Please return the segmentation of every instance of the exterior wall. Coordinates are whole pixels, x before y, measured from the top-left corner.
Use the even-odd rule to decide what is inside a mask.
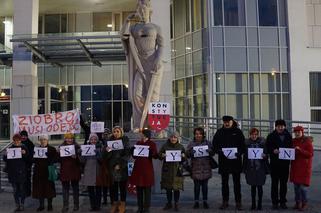
[[[291,87],[292,99],[291,103],[292,109],[292,120],[311,121],[310,92],[309,72],[321,72],[321,62],[320,58],[321,54],[321,26],[317,26],[321,24],[321,2],[308,0],[304,1],[300,0],[288,0],[288,12],[290,51],[291,81]]]

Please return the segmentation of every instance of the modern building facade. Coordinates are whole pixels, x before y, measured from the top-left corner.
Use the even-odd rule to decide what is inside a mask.
[[[166,65],[161,100],[173,103],[173,116],[218,117],[228,114],[240,119],[273,120],[279,118],[290,120],[321,121],[321,66],[319,58],[321,54],[321,0],[157,0],[151,0],[153,8],[152,21],[161,26],[166,44],[164,61]],[[10,114],[27,113],[42,113],[80,108],[86,121],[95,120],[105,121],[108,127],[115,125],[123,125],[128,131],[131,127],[131,105],[128,99],[128,82],[127,67],[118,34],[119,29],[127,16],[135,10],[136,0],[121,0],[117,1],[105,0],[58,1],[40,0],[11,0],[0,4],[0,36],[0,42],[3,46],[0,56],[3,64],[0,68],[0,84],[1,88],[0,109],[0,138],[10,138]],[[28,50],[32,52],[26,60],[17,47],[26,47],[25,42],[32,45]],[[94,57],[90,59],[79,45],[78,40],[85,44]],[[37,54],[32,47],[42,51],[44,58]],[[63,38],[53,41],[49,40],[57,37]],[[13,48],[13,58],[8,57],[11,52]],[[9,42],[13,37],[17,43]],[[96,58],[102,66],[97,66]],[[30,34],[21,37],[17,34]],[[31,39],[34,33],[35,41]]]

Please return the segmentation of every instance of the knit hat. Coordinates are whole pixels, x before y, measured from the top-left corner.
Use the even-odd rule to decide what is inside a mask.
[[[170,136],[171,137],[181,138],[180,137],[180,136],[179,132],[175,131],[171,133]]]
[[[298,125],[299,126],[294,127],[293,130],[294,132],[299,131],[300,131],[304,132],[304,128],[303,127]]]
[[[15,142],[15,140],[20,140],[21,142],[21,135],[17,133],[18,134],[14,134],[12,138]]]
[[[106,134],[111,134],[111,130],[109,128],[105,128],[103,133]]]
[[[91,133],[89,137],[89,142],[92,138],[96,138],[98,140],[99,139],[96,133]]]
[[[40,140],[44,139],[42,140],[48,140],[49,139],[48,135],[40,135],[39,137],[39,141]]]
[[[26,130],[22,130],[20,133],[21,136],[25,136],[28,137],[28,132]]]
[[[74,139],[74,134],[69,132],[64,134],[64,139]]]
[[[145,137],[150,139],[151,137],[151,130],[147,129],[143,129],[142,132],[142,133]]]
[[[222,118],[222,119],[224,122],[229,121],[235,119],[233,117],[228,115],[224,115]]]
[[[282,119],[279,119],[275,121],[275,127],[281,125],[282,126],[286,126],[286,122]]]

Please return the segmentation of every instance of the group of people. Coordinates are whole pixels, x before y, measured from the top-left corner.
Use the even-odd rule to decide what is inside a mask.
[[[9,148],[21,148],[21,158],[9,159],[4,155],[9,181],[13,186],[16,211],[24,211],[24,199],[30,195],[39,200],[38,212],[45,209],[44,199],[48,200],[47,211],[53,211],[52,200],[56,195],[55,181],[52,177],[50,167],[56,163],[60,163],[59,178],[62,184],[63,194],[63,205],[62,212],[69,212],[69,190],[71,185],[73,196],[73,211],[79,210],[79,184],[87,186],[91,211],[99,211],[101,207],[101,201],[107,203],[107,193],[109,188],[111,204],[111,213],[117,212],[122,213],[126,212],[127,183],[136,186],[137,196],[138,213],[148,213],[151,203],[151,188],[155,184],[154,177],[153,159],[158,159],[162,161],[161,180],[161,188],[166,190],[167,202],[163,209],[179,211],[180,192],[184,187],[184,170],[189,170],[194,183],[194,209],[200,208],[200,194],[202,190],[202,205],[204,209],[209,209],[208,196],[208,183],[212,175],[212,169],[217,168],[222,180],[222,203],[219,209],[227,209],[229,205],[229,175],[233,177],[235,205],[236,210],[243,210],[240,178],[242,172],[245,173],[246,183],[251,186],[251,193],[252,201],[251,210],[262,210],[263,186],[269,173],[271,177],[271,197],[273,209],[287,209],[286,200],[288,178],[294,184],[296,209],[303,210],[307,208],[307,188],[310,184],[313,150],[312,139],[304,135],[304,128],[298,125],[293,129],[295,137],[293,138],[286,128],[285,120],[275,120],[275,130],[268,135],[266,140],[260,136],[260,132],[256,127],[249,130],[249,138],[245,139],[244,135],[232,116],[223,116],[223,126],[216,131],[212,142],[206,140],[204,128],[199,127],[194,129],[194,138],[185,148],[180,142],[180,136],[178,132],[172,133],[166,142],[157,151],[157,145],[152,139],[152,132],[148,129],[142,129],[141,138],[134,147],[130,147],[129,140],[120,126],[113,127],[111,134],[107,129],[102,135],[101,140],[94,132],[89,135],[87,144],[95,146],[95,154],[88,156],[83,155],[80,145],[76,143],[74,134],[68,133],[64,135],[64,141],[57,149],[48,144],[48,135],[39,136],[40,147],[47,148],[46,158],[33,158],[34,150],[34,145],[28,138],[27,132],[23,131],[13,136],[13,145]],[[295,159],[291,161],[279,157],[282,148],[295,150]],[[74,145],[74,154],[67,156],[61,156],[60,149],[69,145]],[[131,157],[135,160],[132,173],[128,174],[128,162]],[[121,143],[121,148],[116,149],[110,146],[110,141],[117,141]],[[249,156],[249,150],[254,150],[255,158]],[[213,159],[214,154],[218,154],[218,163]],[[32,185],[31,182],[31,171],[33,167]],[[169,160],[169,155],[174,158]]]

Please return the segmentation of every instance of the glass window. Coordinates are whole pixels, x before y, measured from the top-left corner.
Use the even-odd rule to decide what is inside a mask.
[[[246,65],[247,65],[246,52],[246,48],[240,48],[228,47],[230,48],[226,48],[226,71],[245,71],[247,70]]]
[[[223,32],[222,27],[214,27],[213,30],[213,45],[216,46],[223,46]]]
[[[111,31],[113,30],[112,13],[110,12],[94,12],[93,15],[93,30],[94,32],[105,31]]]
[[[65,14],[61,14],[61,33],[66,33],[67,31],[67,15]]]
[[[190,78],[186,78],[186,95],[188,96],[193,95],[193,77],[188,77]]]
[[[222,0],[214,0],[214,25],[217,26],[221,26],[223,25],[223,21],[222,6]]]
[[[175,44],[176,56],[182,55],[185,54],[185,48],[184,37],[176,40],[175,39]]]
[[[224,25],[227,26],[244,26],[245,24],[245,17],[244,4],[244,0],[237,0],[239,1],[233,0],[224,0]]]
[[[192,60],[192,54],[188,54],[184,57],[186,57],[186,65],[185,63],[186,69],[186,76],[188,76],[193,75],[193,71]]]
[[[216,95],[216,99],[217,111],[217,116],[215,117],[221,117],[226,114],[225,109],[225,95]]]
[[[278,44],[282,47],[286,47],[288,46],[287,43],[287,29],[285,28],[279,28],[280,38],[280,44]]]
[[[81,101],[91,101],[91,86],[82,86],[80,87],[81,89]]]
[[[184,98],[177,98],[176,101],[175,105],[176,115],[181,116],[183,116],[184,112]]]
[[[225,27],[225,45],[228,46],[246,46],[245,32],[245,28],[241,27],[236,27],[238,28],[232,27]]]
[[[227,114],[235,117],[236,118],[248,118],[248,96],[246,95],[227,95]]]
[[[173,4],[170,4],[170,37],[171,39],[174,38],[173,30],[174,26],[173,17]],[[124,18],[123,16],[123,20],[127,20]]]
[[[185,36],[185,49],[186,53],[192,52],[192,34],[189,34]]]
[[[51,66],[45,66],[44,69],[45,72],[44,73],[45,83],[49,83],[53,84],[58,85],[60,84],[59,80],[60,72],[60,68]]]
[[[120,13],[115,13],[114,16],[114,29],[112,30],[116,31],[119,31],[120,29],[121,23],[120,16],[121,18]]]
[[[113,65],[113,84],[122,84],[122,69],[121,65]]]
[[[192,30],[195,31],[202,28],[202,13],[205,11],[202,11],[202,8],[203,0],[192,0]]]
[[[185,8],[186,6],[185,10],[186,16],[185,15],[186,19],[186,25],[185,30],[186,28],[185,32],[190,32],[191,30],[190,15],[191,11],[190,10],[190,0],[185,0]]]
[[[91,66],[75,66],[75,84],[81,85],[82,84],[91,84]]]
[[[258,72],[259,70],[259,49],[257,48],[248,48],[248,55],[249,71],[251,71]]]
[[[74,90],[73,86],[68,86],[67,95],[67,100],[70,101],[74,101]]]
[[[193,50],[197,50],[202,48],[202,31],[198,31],[198,32],[193,33]]]
[[[282,48],[280,49],[281,51],[281,71],[284,72],[288,72],[288,49],[286,48]]]
[[[62,100],[62,93],[60,89],[59,88],[55,88],[51,87],[50,90],[51,96],[51,100]]]
[[[250,115],[251,119],[260,119],[260,95],[250,95]]]
[[[103,65],[102,67],[94,66],[92,66],[92,70],[93,84],[112,84],[112,78],[111,73],[112,75],[111,69],[112,71],[112,66],[110,65]]]
[[[195,108],[194,112],[194,116],[198,117],[202,117],[207,115],[206,110],[208,108],[207,106],[206,95],[196,95],[198,96],[194,96],[194,108]]]
[[[214,48],[214,68],[216,72],[220,71],[224,71],[224,48]]]
[[[278,26],[277,6],[277,0],[258,0],[259,14],[259,22],[260,26]]]
[[[67,83],[67,69],[64,65],[64,67],[60,68],[60,85],[66,85]]]
[[[122,109],[121,102],[113,102],[113,125],[122,126]]]
[[[204,94],[205,92],[205,87],[206,83],[203,81],[205,80],[203,75],[197,75],[199,76],[194,76],[194,85],[193,83],[194,89],[194,94]]]
[[[123,92],[123,100],[129,100],[128,95],[128,85],[124,85],[122,86]]]
[[[281,26],[285,26],[287,25],[286,14],[287,9],[286,8],[286,0],[278,0],[278,4],[279,20],[279,25]]]
[[[74,66],[67,66],[67,81],[69,85],[73,85],[74,83]]]
[[[250,82],[249,84],[250,86],[250,92],[260,92],[260,79],[259,74],[250,74],[249,78]]]
[[[262,92],[276,92],[278,87],[279,89],[280,87],[280,82],[278,77],[276,76],[279,74],[274,74],[268,73],[270,74],[261,74],[261,78]]]
[[[203,68],[202,64],[203,66],[202,50],[198,51],[193,53],[193,68],[194,74],[201,74],[203,72]]]
[[[257,26],[257,0],[246,0],[246,5],[247,21],[247,26]]]
[[[83,102],[79,103],[81,104],[81,110],[82,116],[85,122],[86,121],[91,121],[92,119],[91,120],[92,110],[91,103],[89,102]]]
[[[314,122],[321,122],[321,110],[311,110],[311,121]]]
[[[258,46],[258,32],[257,28],[254,28],[250,27],[246,29],[248,30],[247,35],[248,45],[251,46]]]
[[[45,66],[41,65],[36,66],[38,67],[37,73],[38,81],[38,85],[44,85],[44,67]],[[2,83],[0,78],[0,85],[4,85],[4,82]],[[1,74],[1,70],[0,68],[0,72]]]
[[[120,85],[113,85],[113,100],[122,100],[122,86]]]
[[[6,20],[5,19],[4,17],[0,17],[0,44],[4,44],[4,39],[5,41],[4,37],[5,39],[5,25],[2,23]]]
[[[260,45],[263,46],[278,46],[278,30],[277,28],[273,28],[269,27],[270,28],[260,28]]]
[[[175,85],[176,91],[176,97],[184,97],[185,95],[185,93],[184,86],[185,88],[184,83],[185,83],[184,79],[180,79],[182,80],[177,80],[176,83],[176,87]]]
[[[109,128],[110,129],[113,127],[112,122],[112,104],[108,102],[93,102],[93,118],[94,116],[95,120],[105,122],[105,128]]]
[[[45,99],[45,94],[44,87],[38,87],[38,99]]]
[[[60,31],[60,14],[49,14],[45,15],[45,33],[59,33]]]
[[[262,105],[262,109],[261,113],[262,115],[262,119],[273,120],[276,118],[276,110],[277,112],[276,105],[276,95],[262,95],[262,103],[265,103],[263,104]]]
[[[102,85],[100,86],[93,86],[92,91],[92,99],[95,100],[99,100],[103,101],[110,100],[112,99],[111,95],[112,91],[112,89],[111,85]]]
[[[310,75],[310,105],[313,106],[321,106],[321,72],[311,72]]]
[[[279,69],[279,50],[276,48],[261,48],[261,69],[262,71],[266,71],[271,72],[276,70],[277,72]]]
[[[284,94],[283,97],[283,115],[282,117],[286,120],[292,119],[291,118],[291,113],[290,115],[291,110],[290,103],[290,95],[288,94]]]
[[[176,74],[176,78],[181,78],[185,76],[185,57],[183,56],[176,58],[175,68]]]
[[[282,76],[282,91],[285,92],[289,92],[289,75],[287,73],[283,73]]]
[[[174,29],[175,33],[174,36],[177,37],[183,35],[185,31],[184,27],[185,25],[185,10],[184,12],[185,6],[185,0],[178,0],[173,2],[174,4]]]
[[[12,80],[12,68],[6,68],[5,71],[5,86],[7,87],[11,87],[12,83],[11,78]]]
[[[221,93],[223,93],[225,90],[225,75],[223,74],[216,74],[216,92]]]
[[[130,102],[123,102],[123,128],[125,132],[129,132],[131,129],[131,122],[132,110],[132,106]]]
[[[247,86],[248,86],[247,81],[247,74],[226,74],[226,92],[233,92],[231,93],[240,92],[246,92],[248,91]]]

